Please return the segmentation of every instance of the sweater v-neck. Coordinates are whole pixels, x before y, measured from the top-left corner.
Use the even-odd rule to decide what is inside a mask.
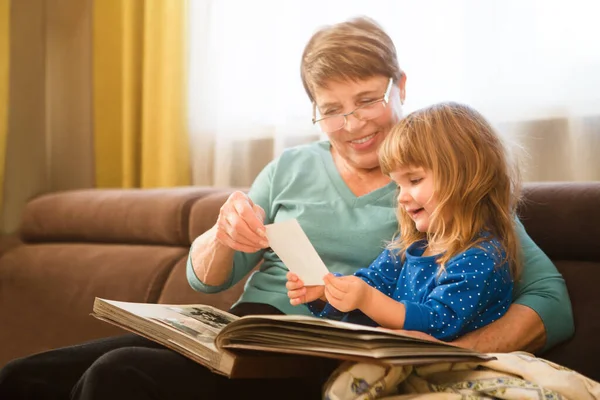
[[[331,152],[331,143],[328,141],[321,141],[319,145],[324,166],[330,180],[342,198],[350,205],[354,207],[360,207],[378,200],[384,196],[395,190],[395,186],[394,182],[391,182],[386,185],[372,191],[361,196],[356,196],[348,186],[342,177],[333,159]]]

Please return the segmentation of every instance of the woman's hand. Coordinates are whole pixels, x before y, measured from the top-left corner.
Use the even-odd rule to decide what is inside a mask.
[[[324,293],[324,286],[320,285],[314,286],[305,286],[302,280],[293,272],[288,272],[286,276],[287,278],[286,288],[288,289],[288,296],[290,299],[290,304],[295,305],[311,302],[318,299],[325,300]]]
[[[219,216],[216,225],[216,238],[222,244],[229,247],[234,250],[248,253],[252,253],[269,246],[263,222],[265,217],[265,212],[261,207],[253,203],[251,199],[243,192],[237,191],[231,194],[220,210]]]
[[[346,312],[362,308],[364,304],[368,304],[370,291],[371,287],[361,279],[355,276],[345,276],[337,277],[332,274],[329,274],[324,277],[325,283],[325,295],[328,302],[339,311]]]

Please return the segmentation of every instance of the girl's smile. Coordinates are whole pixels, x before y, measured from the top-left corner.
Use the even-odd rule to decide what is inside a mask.
[[[406,212],[415,223],[416,229],[421,232],[428,232],[430,227],[431,217],[437,206],[437,202],[434,197],[434,184],[432,171],[419,167],[401,167],[390,173],[390,177],[395,181],[398,186],[399,191],[398,198],[398,206]]]

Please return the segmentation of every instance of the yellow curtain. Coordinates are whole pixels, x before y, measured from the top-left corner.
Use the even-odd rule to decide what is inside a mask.
[[[187,73],[187,0],[103,0],[94,2],[94,120],[96,183],[98,187],[164,187],[189,185],[191,181],[186,99]]]
[[[10,0],[0,0],[0,213],[2,208],[4,184],[5,161],[8,117],[9,83],[10,38]]]

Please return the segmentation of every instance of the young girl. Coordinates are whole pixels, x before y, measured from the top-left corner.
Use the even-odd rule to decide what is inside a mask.
[[[289,272],[287,286],[291,304],[296,305],[307,302],[312,312],[318,316],[389,328],[421,331],[442,340],[449,341],[492,322],[504,315],[512,300],[513,281],[520,273],[519,245],[515,228],[519,183],[518,171],[512,168],[506,151],[499,137],[480,114],[467,106],[454,103],[442,103],[410,114],[393,128],[379,150],[379,157],[382,169],[398,186],[397,213],[400,228],[399,233],[372,264],[350,276],[325,276],[325,286],[305,287],[295,274]]]

